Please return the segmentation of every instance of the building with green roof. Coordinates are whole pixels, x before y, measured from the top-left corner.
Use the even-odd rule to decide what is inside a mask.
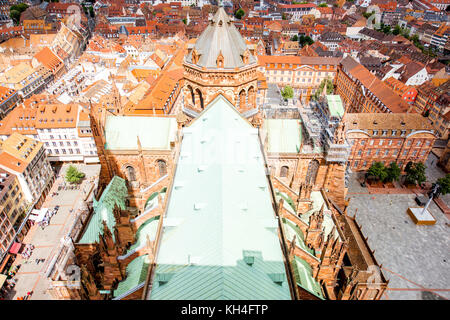
[[[344,113],[344,109],[342,101],[340,96],[338,95],[326,95],[326,98],[328,106],[330,116],[333,117],[341,119],[343,117]]]
[[[82,236],[78,242],[80,244],[91,244],[97,242],[99,239],[99,235],[103,235],[103,221],[105,221],[109,229],[113,231],[116,223],[113,212],[115,206],[116,206],[123,210],[126,209],[126,201],[128,194],[128,190],[126,184],[126,182],[122,177],[114,176],[103,192],[99,200],[97,202],[94,197],[93,208],[94,212],[85,229]],[[112,232],[113,238],[114,236],[114,232]]]
[[[262,129],[267,136],[267,151],[270,153],[292,153],[296,154],[300,151],[302,140],[302,134],[301,121],[297,119],[265,119]]]
[[[154,300],[170,299],[179,300],[245,299],[258,300],[272,299],[277,300],[291,299],[291,283],[285,268],[285,259],[278,235],[278,223],[274,210],[257,129],[244,119],[229,101],[219,94],[189,127],[183,129],[183,139],[178,163],[163,223],[163,229],[156,258],[156,266],[152,273],[152,282],[147,293],[147,299]]]
[[[143,149],[150,150],[170,150],[170,144],[176,140],[177,124],[175,117],[161,117],[139,116],[113,116],[111,115],[106,118],[105,130],[106,150],[134,150],[138,149],[138,138]]]

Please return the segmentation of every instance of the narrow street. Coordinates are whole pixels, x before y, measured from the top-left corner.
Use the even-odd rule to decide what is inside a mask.
[[[35,247],[31,255],[28,259],[24,259],[19,253],[13,265],[21,265],[14,278],[17,280],[16,285],[9,293],[8,299],[15,300],[20,297],[26,296],[28,292],[32,291],[31,300],[54,300],[47,289],[49,288],[49,282],[46,278],[45,274],[60,243],[64,238],[75,219],[77,210],[82,204],[85,191],[89,192],[93,179],[99,174],[100,168],[99,164],[92,165],[76,164],[75,166],[86,175],[81,184],[72,190],[69,188],[66,190],[62,189],[58,192],[58,187],[64,185],[64,174],[70,164],[64,164],[61,169],[49,194],[42,207],[52,209],[58,204],[60,208],[52,218],[48,226],[43,229],[36,224],[32,227],[23,241],[24,244],[31,244]],[[37,259],[44,259],[44,262],[38,262]],[[56,191],[57,195],[51,196]]]

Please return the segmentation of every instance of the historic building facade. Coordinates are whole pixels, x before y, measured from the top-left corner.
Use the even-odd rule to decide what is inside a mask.
[[[363,66],[348,56],[340,62],[334,82],[335,88],[335,93],[342,97],[346,112],[364,112],[369,113],[373,112],[386,113],[402,113],[407,112],[410,108],[408,104],[400,97],[395,93],[384,83]]]
[[[348,164],[353,171],[368,170],[375,161],[384,163],[387,167],[392,162],[396,162],[399,167],[403,169],[408,162],[420,162],[425,163],[436,139],[433,127],[422,115],[416,113],[394,114],[385,114],[373,113],[367,114],[349,113],[345,115],[346,129],[346,137],[352,147],[350,155],[348,160]]]

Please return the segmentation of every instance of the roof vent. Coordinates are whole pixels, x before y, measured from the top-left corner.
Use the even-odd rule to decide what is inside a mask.
[[[259,252],[255,251],[244,250],[243,253],[243,259],[246,264],[250,266],[252,266],[253,265],[255,261],[255,257],[256,257],[258,253]]]
[[[281,286],[282,284],[286,279],[286,278],[285,274],[280,272],[281,273],[269,273],[268,275],[274,283]]]
[[[179,183],[174,186],[175,190],[181,189],[184,185],[183,183]]]
[[[173,277],[174,273],[166,272],[161,272],[156,274],[156,281],[158,281],[159,285],[162,285],[166,283]]]
[[[200,166],[198,166],[197,171],[200,172],[204,172],[206,170],[206,166],[202,165]]]

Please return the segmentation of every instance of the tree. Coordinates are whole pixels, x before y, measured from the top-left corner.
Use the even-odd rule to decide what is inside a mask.
[[[319,4],[318,8],[319,7],[328,7],[327,3],[323,3]]]
[[[387,174],[386,178],[385,178],[384,182],[387,182],[398,181],[400,177],[401,173],[401,168],[399,167],[398,166],[396,162],[391,162],[389,166],[389,167],[386,168]]]
[[[239,8],[235,13],[235,17],[240,20],[245,15],[245,11],[241,8]]]
[[[281,94],[283,98],[284,99],[292,99],[293,97],[293,91],[292,87],[288,86],[285,86],[283,90],[282,89]]]
[[[15,24],[19,24],[20,20],[20,17],[22,13],[23,12],[29,7],[28,5],[24,3],[19,3],[21,4],[13,5],[10,8],[10,17],[14,22]]]
[[[94,18],[95,16],[94,8],[91,6],[89,8],[89,13],[91,18]]]
[[[450,173],[447,173],[445,177],[438,179],[436,182],[440,187],[441,194],[446,195],[444,194],[450,193]]]
[[[408,162],[405,168],[406,175],[405,180],[406,184],[419,184],[419,185],[426,181],[426,177],[425,172],[426,167],[423,163],[419,162],[420,163],[414,163],[410,161],[411,162]]]
[[[388,175],[386,168],[382,162],[374,162],[371,166],[368,171],[368,176],[373,178],[376,180],[386,181],[385,180]]]
[[[362,14],[366,19],[367,19],[374,14],[375,14],[375,11],[371,11],[373,12],[366,12]]]
[[[182,20],[185,25],[187,24],[187,20],[188,19],[184,18]]]
[[[291,41],[293,41],[297,42],[299,40],[297,35],[294,35],[291,39]]]
[[[314,41],[308,36],[301,35],[299,39],[299,42],[302,48],[303,47],[306,45],[310,45],[314,43]]]
[[[393,28],[395,29],[391,32],[395,35],[399,35],[401,33],[401,29],[399,25],[397,25]]]
[[[391,34],[391,27],[388,25],[384,25],[382,28],[383,33],[387,34]]]
[[[319,87],[315,92],[311,98],[313,101],[317,101],[322,94],[325,84],[326,86],[326,94],[329,95],[333,93],[334,88],[332,80],[329,78],[323,80],[322,81],[319,85]]]
[[[85,174],[77,170],[77,168],[71,165],[67,170],[66,173],[66,177],[65,175],[66,181],[67,181],[72,184],[77,184],[81,182],[81,181],[85,176]]]

